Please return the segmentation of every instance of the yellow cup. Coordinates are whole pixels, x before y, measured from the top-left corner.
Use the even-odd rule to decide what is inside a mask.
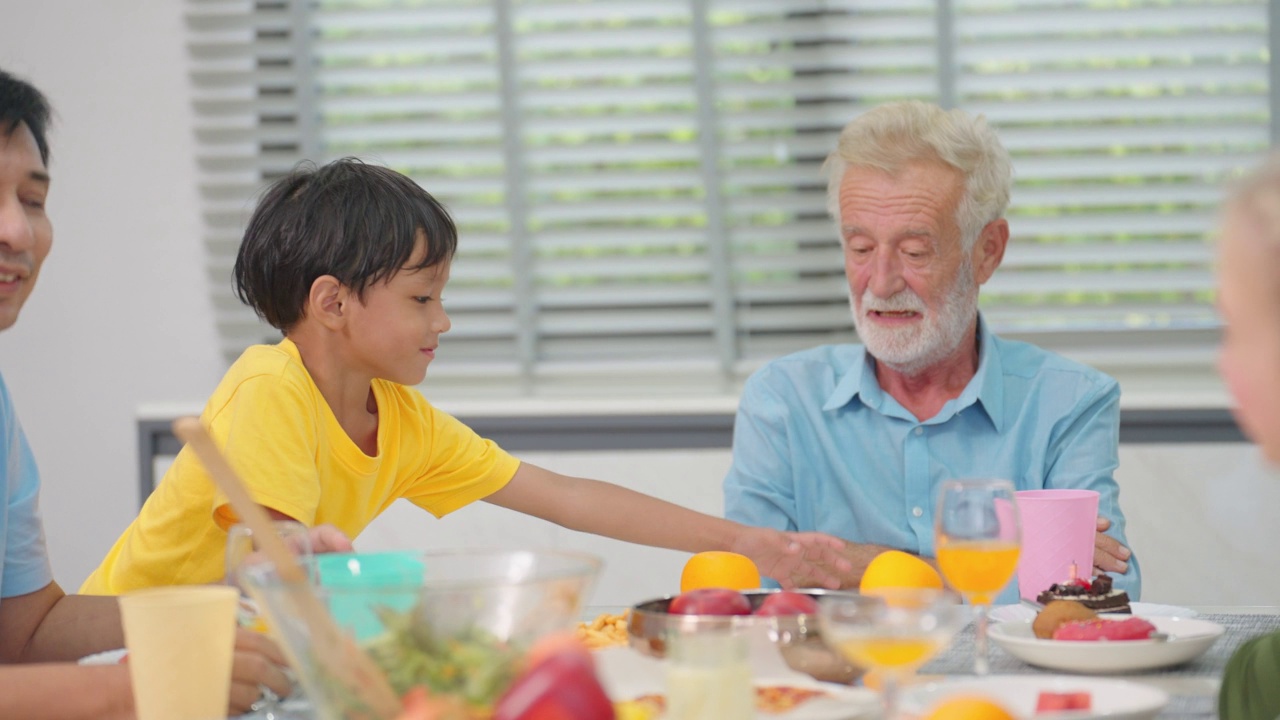
[[[207,720],[226,717],[239,595],[235,588],[223,586],[181,586],[135,591],[119,598],[137,720]]]

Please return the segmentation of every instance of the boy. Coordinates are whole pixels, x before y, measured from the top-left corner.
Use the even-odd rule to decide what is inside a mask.
[[[1218,303],[1225,325],[1218,367],[1237,404],[1232,410],[1246,435],[1256,442],[1269,465],[1280,465],[1280,156],[1275,156],[1236,189],[1226,203],[1218,253]],[[1220,690],[1219,715],[1226,720],[1274,719],[1280,716],[1280,633],[1273,633],[1245,642],[1229,661]]]
[[[391,170],[346,159],[317,168],[300,168],[268,189],[250,221],[233,272],[238,295],[285,337],[278,345],[250,347],[227,373],[202,412],[202,419],[259,502],[279,518],[292,518],[309,526],[329,522],[353,538],[396,499],[406,498],[438,517],[480,499],[584,532],[690,552],[718,549],[741,552],[784,585],[835,584],[848,563],[837,555],[844,542],[829,536],[749,527],[699,513],[604,482],[564,476],[517,460],[449,415],[432,408],[412,386],[422,381],[450,322],[440,302],[456,246],[456,229],[446,210],[412,180]],[[184,448],[142,510],[81,589],[83,593],[112,594],[152,585],[215,582],[222,577],[226,528],[236,519],[193,455]]]

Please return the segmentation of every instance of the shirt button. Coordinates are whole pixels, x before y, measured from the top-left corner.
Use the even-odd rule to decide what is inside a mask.
[[[916,506],[918,507],[913,508],[912,512],[913,516],[918,518],[923,515],[923,508]]]
[[[924,431],[923,427],[918,427],[916,428],[915,428],[914,432],[917,436],[922,435]]]

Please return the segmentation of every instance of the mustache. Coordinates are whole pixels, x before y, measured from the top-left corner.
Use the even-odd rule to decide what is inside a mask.
[[[910,289],[904,289],[888,298],[878,298],[869,289],[864,291],[861,301],[863,311],[895,312],[913,311],[923,313],[926,308],[922,299]]]

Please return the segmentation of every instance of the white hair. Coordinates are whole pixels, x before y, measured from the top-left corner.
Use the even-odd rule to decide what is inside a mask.
[[[947,111],[935,105],[918,101],[905,101],[882,105],[863,114],[848,124],[841,132],[836,147],[823,165],[828,179],[828,212],[840,224],[839,191],[846,170],[851,166],[871,167],[893,174],[912,162],[924,160],[939,160],[959,170],[964,178],[964,193],[958,208],[956,220],[961,232],[962,247],[966,252],[971,249],[983,227],[1004,215],[1009,203],[1012,180],[1012,169],[1008,153],[982,115],[972,116],[959,109]]]

